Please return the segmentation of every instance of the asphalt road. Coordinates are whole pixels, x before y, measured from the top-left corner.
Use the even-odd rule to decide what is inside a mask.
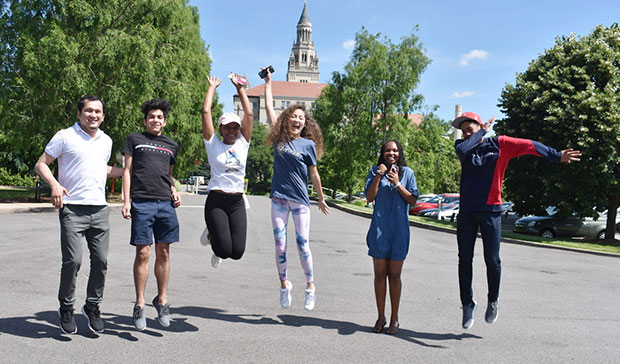
[[[294,233],[289,233],[289,271],[294,285],[292,307],[283,310],[279,305],[279,284],[275,265],[268,198],[250,196],[248,243],[245,256],[239,261],[224,261],[218,270],[210,266],[211,251],[197,242],[204,226],[202,205],[206,196],[184,196],[184,204],[178,211],[181,224],[181,241],[171,248],[172,262],[169,295],[173,324],[166,330],[155,321],[155,311],[149,303],[146,308],[148,329],[140,333],[134,329],[131,318],[134,296],[132,269],[134,250],[128,243],[130,223],[122,219],[119,207],[111,210],[112,237],[103,312],[106,330],[98,336],[87,331],[85,318],[77,314],[78,334],[62,335],[58,327],[57,298],[60,264],[58,217],[56,213],[27,213],[3,215],[0,220],[0,279],[2,291],[0,313],[0,363],[87,363],[124,363],[210,362],[259,363],[282,362],[302,363],[383,362],[454,363],[618,363],[620,356],[620,284],[620,262],[618,258],[509,244],[502,244],[503,275],[499,319],[493,326],[484,322],[486,282],[480,243],[476,248],[474,294],[479,306],[473,328],[467,331],[460,328],[461,312],[458,297],[456,242],[452,234],[412,228],[412,246],[404,268],[399,335],[373,334],[369,328],[376,320],[371,259],[366,255],[365,236],[370,220],[332,209],[330,216],[324,216],[312,205],[311,239],[318,302],[313,312],[303,310],[303,275],[294,246]],[[88,269],[87,252],[77,285],[78,303],[83,303]],[[147,286],[148,302],[157,292],[152,273]]]

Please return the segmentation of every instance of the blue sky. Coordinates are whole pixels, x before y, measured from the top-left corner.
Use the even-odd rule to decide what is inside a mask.
[[[320,81],[328,84],[334,71],[341,72],[350,57],[352,41],[363,25],[370,33],[382,33],[396,43],[418,25],[417,34],[432,62],[423,75],[416,91],[424,96],[426,105],[438,105],[437,115],[446,120],[453,120],[455,104],[463,104],[463,110],[476,112],[485,120],[493,116],[501,119],[502,115],[497,105],[501,91],[507,83],[514,84],[516,73],[524,73],[529,63],[554,44],[556,37],[569,34],[586,35],[599,24],[607,26],[620,21],[620,4],[617,0],[565,1],[528,0],[516,1],[431,1],[385,0],[381,1],[361,0],[308,0],[309,16],[313,26],[313,38],[319,59]],[[257,86],[262,82],[257,74],[260,66],[272,65],[276,70],[274,80],[285,81],[287,63],[296,34],[296,26],[304,5],[303,0],[256,1],[250,0],[225,1],[215,0],[191,0],[190,5],[197,6],[200,14],[201,34],[213,59],[212,74],[225,78],[230,71],[246,74],[252,86]],[[220,101],[224,103],[224,111],[232,111],[232,97],[235,90],[227,79],[218,89]]]

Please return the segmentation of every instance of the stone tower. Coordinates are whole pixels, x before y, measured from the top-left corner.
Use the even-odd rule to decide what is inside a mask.
[[[301,16],[297,25],[297,35],[296,40],[293,44],[292,51],[288,63],[287,82],[319,83],[319,77],[318,58],[316,54],[314,43],[312,39],[312,25],[309,19],[307,8],[307,2],[304,0],[304,7]]]

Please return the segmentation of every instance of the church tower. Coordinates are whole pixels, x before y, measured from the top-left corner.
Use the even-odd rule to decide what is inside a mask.
[[[288,64],[287,81],[292,82],[315,83],[319,83],[319,78],[318,59],[312,38],[312,25],[309,19],[307,8],[307,2],[304,0],[304,7],[301,16],[297,25],[297,38],[293,45]]]

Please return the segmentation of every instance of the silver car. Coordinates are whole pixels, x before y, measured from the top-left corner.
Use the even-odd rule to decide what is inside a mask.
[[[577,216],[572,216],[560,217],[554,214],[550,216],[530,216],[521,218],[514,222],[513,232],[518,233],[536,235],[547,238],[562,237],[583,237],[589,239],[603,239],[606,227],[606,220],[602,218],[595,220],[591,218],[581,218]]]

